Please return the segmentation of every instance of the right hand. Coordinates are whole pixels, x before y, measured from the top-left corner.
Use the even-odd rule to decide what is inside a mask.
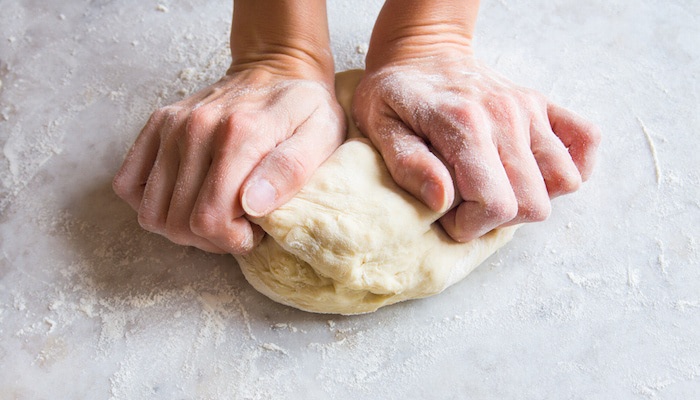
[[[156,111],[145,126],[127,156],[113,183],[114,191],[137,211],[139,222],[145,229],[163,235],[175,243],[194,246],[209,252],[242,254],[251,251],[264,234],[260,228],[247,220],[245,215],[262,216],[286,202],[307,182],[314,171],[341,143],[345,133],[345,118],[332,90],[321,80],[298,79],[287,74],[279,74],[268,68],[251,68],[230,73],[215,84],[179,102]]]

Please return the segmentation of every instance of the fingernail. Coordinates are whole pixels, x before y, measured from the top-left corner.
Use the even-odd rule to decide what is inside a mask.
[[[276,199],[276,190],[267,179],[259,179],[249,186],[244,195],[242,205],[247,214],[254,216],[261,216],[267,214],[273,206]]]
[[[445,197],[442,189],[437,183],[430,181],[426,181],[421,188],[421,196],[424,202],[430,208],[435,211],[441,211],[444,207],[444,199]]]

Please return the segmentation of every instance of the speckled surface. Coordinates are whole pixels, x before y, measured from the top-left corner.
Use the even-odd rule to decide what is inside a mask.
[[[514,240],[466,279],[438,296],[388,307],[368,316],[346,317],[313,315],[272,303],[246,284],[232,257],[211,255],[177,246],[139,229],[134,213],[111,193],[110,182],[125,152],[151,111],[217,79],[226,69],[230,3],[197,1],[0,1],[0,317],[0,398],[5,399],[236,399],[259,398],[688,399],[700,396],[700,140],[700,3],[693,1],[483,1],[478,31],[477,55],[514,81],[535,88],[595,121],[605,133],[597,171],[578,193],[555,201],[551,219],[519,230]],[[359,67],[380,1],[335,1],[328,3],[338,69]]]

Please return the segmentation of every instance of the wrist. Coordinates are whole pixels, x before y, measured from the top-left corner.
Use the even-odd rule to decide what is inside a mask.
[[[330,49],[330,41],[324,0],[241,0],[235,2],[231,34],[231,46],[232,62],[229,73],[255,68],[263,69],[275,74],[297,79],[310,79],[319,80],[332,85],[334,70],[333,58]]]
[[[415,59],[440,57],[461,58],[473,56],[473,38],[478,10],[478,0],[442,0],[439,5],[435,2],[422,0],[387,0],[379,15],[373,31],[366,62],[368,71],[384,65],[415,62]]]
[[[229,74],[254,69],[262,70],[275,75],[287,77],[291,79],[308,79],[320,81],[328,85],[332,86],[334,70],[332,56],[329,60],[301,46],[291,45],[268,45],[263,48],[251,49],[238,49],[232,52],[232,62],[227,72]]]

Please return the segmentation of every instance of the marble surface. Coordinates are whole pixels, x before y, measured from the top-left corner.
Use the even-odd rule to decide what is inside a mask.
[[[0,315],[0,399],[250,399],[261,398],[686,399],[700,396],[700,272],[699,268],[700,184],[700,1],[551,0],[482,2],[477,45],[478,56],[514,81],[535,88],[597,122],[605,135],[593,179],[575,194],[555,201],[553,215],[545,222],[523,227],[513,241],[462,282],[435,297],[395,305],[369,315],[350,317],[314,315],[275,304],[254,291],[243,278],[232,257],[211,255],[177,246],[139,229],[134,213],[111,193],[110,179],[149,113],[217,79],[226,68],[230,1],[67,1],[0,0]],[[328,2],[338,69],[360,67],[379,1]]]

